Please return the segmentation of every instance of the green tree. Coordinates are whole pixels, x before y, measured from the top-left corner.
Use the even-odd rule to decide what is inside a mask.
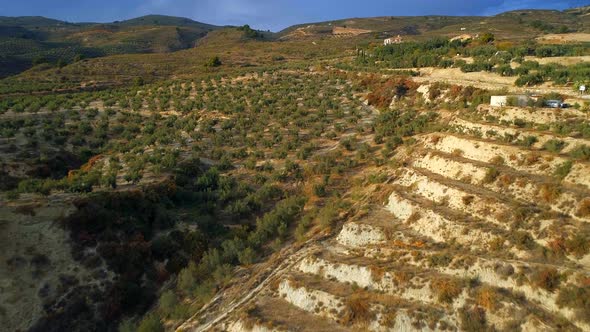
[[[137,330],[137,332],[164,332],[165,330],[163,325],[159,317],[154,313],[152,313],[145,317],[141,322]]]
[[[221,60],[218,56],[214,56],[207,61],[205,65],[207,67],[218,67],[222,65],[222,61]]]
[[[255,252],[252,248],[248,247],[239,253],[238,252],[238,257],[240,264],[244,265],[248,265],[253,264],[256,258],[256,254]]]
[[[133,85],[136,86],[143,86],[144,84],[144,79],[141,77],[135,77],[133,80]]]
[[[178,278],[177,285],[180,290],[186,294],[188,294],[195,288],[196,280],[194,273],[195,268],[196,269],[195,265],[191,262],[188,267],[180,271]]]
[[[494,34],[487,32],[485,33],[483,33],[479,38],[480,41],[487,44],[488,43],[492,42],[496,39],[495,38]]]
[[[161,295],[159,302],[159,309],[166,315],[170,315],[178,304],[178,299],[176,295],[173,291],[169,290],[168,290]]]

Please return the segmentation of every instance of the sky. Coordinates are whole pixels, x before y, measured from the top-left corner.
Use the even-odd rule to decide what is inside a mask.
[[[335,1],[317,0],[0,0],[0,16],[43,16],[73,22],[108,22],[127,19],[149,14],[158,14],[187,17],[201,22],[219,25],[238,25],[249,24],[256,29],[278,31],[291,25],[355,17],[425,15],[492,15],[509,10],[534,8],[541,9],[562,9],[590,4],[590,0],[410,0],[339,0]]]

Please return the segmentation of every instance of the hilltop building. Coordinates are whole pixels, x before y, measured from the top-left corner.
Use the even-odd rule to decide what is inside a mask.
[[[456,36],[450,39],[451,43],[452,42],[456,40],[465,41],[475,38],[470,34],[462,34],[457,36]]]
[[[399,35],[397,35],[397,37],[388,38],[384,40],[384,44],[385,46],[395,44],[399,44],[403,42],[403,38]]]

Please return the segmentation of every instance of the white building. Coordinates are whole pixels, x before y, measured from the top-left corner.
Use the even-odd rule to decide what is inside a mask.
[[[395,44],[399,44],[403,42],[403,38],[399,35],[397,37],[393,38],[388,38],[384,40],[384,44],[385,46]]]
[[[512,95],[510,96],[491,96],[490,106],[491,105],[492,106],[499,107],[508,106],[509,103],[515,106],[527,106],[531,98],[529,96],[525,95]]]

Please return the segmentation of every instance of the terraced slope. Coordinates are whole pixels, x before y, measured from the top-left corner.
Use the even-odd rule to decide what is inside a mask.
[[[350,218],[336,235],[321,241],[311,241],[287,259],[254,289],[236,301],[223,314],[211,319],[198,314],[178,329],[184,331],[225,330],[234,331],[410,331],[461,330],[481,331],[491,328],[509,331],[589,330],[588,308],[583,299],[590,271],[587,238],[590,228],[590,163],[570,153],[590,142],[578,134],[561,135],[532,128],[524,130],[514,125],[514,118],[552,126],[574,121],[584,122],[584,115],[573,111],[480,108],[468,118],[455,113],[449,121],[449,131],[418,136],[416,144],[398,151],[396,158],[400,167],[382,166],[389,180],[379,186],[381,195],[386,192],[385,201],[373,204],[366,216]],[[547,149],[548,141],[564,142],[564,149]],[[538,139],[531,144],[522,144],[530,135]]]

